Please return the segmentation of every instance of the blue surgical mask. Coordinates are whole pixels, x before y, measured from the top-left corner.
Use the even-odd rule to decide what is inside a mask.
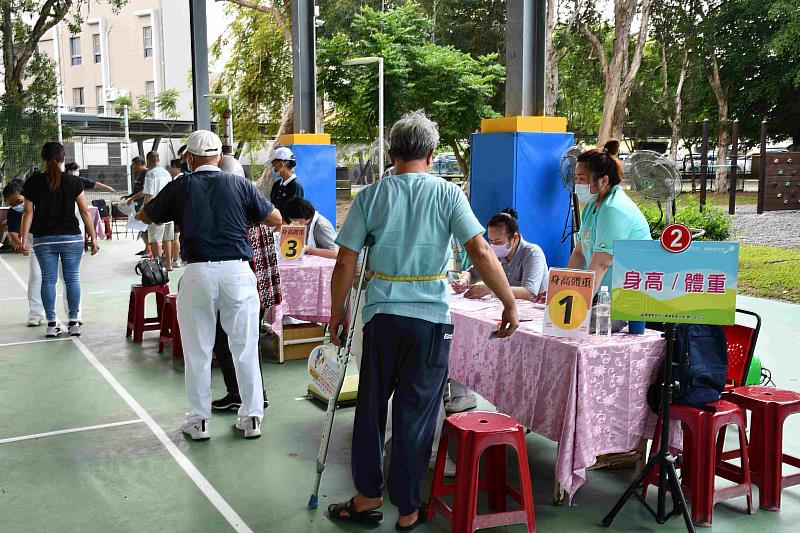
[[[279,171],[273,169],[272,174],[273,172],[274,179],[277,181],[282,179],[282,177]]]
[[[24,203],[20,203],[20,204],[13,206],[12,208],[15,212],[19,213],[23,213],[24,211]]]
[[[587,184],[575,184],[575,192],[580,202],[586,203],[595,202],[597,198],[597,193],[590,193],[590,186]]]

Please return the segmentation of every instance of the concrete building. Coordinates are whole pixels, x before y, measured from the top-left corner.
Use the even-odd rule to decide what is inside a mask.
[[[191,119],[192,96],[189,75],[191,68],[189,21],[189,3],[175,0],[131,0],[117,13],[107,3],[82,3],[81,14],[84,20],[80,33],[72,34],[64,21],[46,33],[40,42],[39,49],[55,60],[58,66],[59,104],[63,111],[111,116],[113,112],[112,102],[120,96],[129,95],[134,102],[139,95],[145,95],[151,99],[164,90],[173,88],[179,90],[178,111],[181,119]],[[153,109],[156,119],[160,116],[159,109]]]

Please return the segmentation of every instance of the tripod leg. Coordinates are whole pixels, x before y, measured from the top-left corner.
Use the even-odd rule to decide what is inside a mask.
[[[666,466],[673,499],[683,515],[688,533],[694,533],[695,530],[686,501],[674,463],[670,462]]]
[[[609,514],[604,517],[601,524],[605,527],[610,527],[617,515],[625,505],[627,501],[634,492],[640,488],[643,478],[656,466],[659,455],[656,454],[649,459],[647,465],[631,484],[628,487]]]

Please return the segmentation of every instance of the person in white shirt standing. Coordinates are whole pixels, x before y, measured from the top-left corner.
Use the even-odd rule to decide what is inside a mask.
[[[168,271],[172,271],[173,265],[172,257],[173,253],[172,243],[174,236],[174,222],[169,222],[162,224],[149,224],[148,229],[148,237],[154,257],[158,258],[162,257],[162,249],[165,256],[165,266]],[[143,206],[153,199],[172,179],[171,174],[164,168],[159,166],[160,158],[158,152],[152,151],[147,154],[146,158],[148,171],[146,175],[143,191],[144,195]]]

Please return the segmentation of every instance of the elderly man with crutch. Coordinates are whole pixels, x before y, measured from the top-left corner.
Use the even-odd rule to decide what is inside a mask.
[[[398,529],[412,529],[426,518],[425,505],[421,502],[420,486],[427,469],[434,433],[448,371],[449,348],[453,330],[450,320],[446,272],[450,254],[450,237],[455,236],[464,246],[485,282],[505,306],[498,337],[507,337],[517,329],[519,323],[515,300],[500,264],[483,236],[484,231],[458,187],[427,173],[439,141],[438,127],[420,111],[404,115],[391,129],[389,154],[397,175],[388,176],[363,190],[356,198],[336,241],[340,249],[332,281],[332,317],[329,325],[334,345],[343,343],[337,332],[346,320],[345,305],[361,249],[374,238],[368,268],[375,273],[365,294],[363,352],[352,444],[352,472],[357,493],[349,502],[331,505],[327,510],[333,519],[375,524],[381,520],[384,488],[383,451],[388,399],[393,394],[393,442],[388,486],[390,498],[399,511]]]

